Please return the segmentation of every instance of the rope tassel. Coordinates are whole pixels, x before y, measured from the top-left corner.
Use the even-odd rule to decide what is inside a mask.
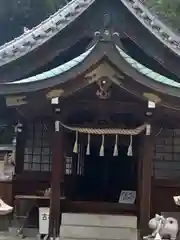
[[[128,149],[127,156],[133,156],[132,145],[132,134],[130,137],[130,143]]]
[[[86,155],[90,155],[90,134],[88,134],[88,142],[86,150]]]
[[[151,125],[149,123],[146,127],[146,134],[148,137],[151,133]]]
[[[118,156],[118,135],[116,135],[115,143],[114,148],[113,156]]]
[[[102,135],[102,141],[100,150],[100,154],[99,154],[101,157],[104,156],[104,135]]]
[[[74,153],[78,153],[78,131],[76,131],[76,138],[73,150]]]

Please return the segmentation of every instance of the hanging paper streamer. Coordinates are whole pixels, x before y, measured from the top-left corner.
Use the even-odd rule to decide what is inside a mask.
[[[104,156],[104,135],[102,135],[102,142],[100,150],[100,156]]]
[[[76,138],[73,150],[74,153],[78,153],[78,131],[76,131]]]
[[[113,156],[118,156],[118,135],[116,135],[115,143],[114,148]]]
[[[88,134],[88,140],[86,152],[86,155],[90,155],[90,134]]]
[[[151,133],[151,125],[149,123],[146,127],[146,134],[148,137]]]
[[[133,156],[132,145],[132,134],[130,137],[130,143],[128,149],[127,156]]]

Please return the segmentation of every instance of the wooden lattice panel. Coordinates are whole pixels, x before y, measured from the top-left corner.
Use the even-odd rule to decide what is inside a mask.
[[[154,176],[157,178],[169,179],[173,179],[180,178],[180,129],[165,129],[157,136],[155,145],[154,162],[153,166],[154,168]]]

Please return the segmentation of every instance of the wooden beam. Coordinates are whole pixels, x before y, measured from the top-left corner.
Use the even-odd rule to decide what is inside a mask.
[[[147,103],[142,103],[122,102],[106,100],[96,100],[82,101],[78,100],[70,101],[66,100],[68,101],[64,101],[60,102],[60,106],[62,106],[64,110],[63,112],[65,115],[71,113],[76,112],[80,109],[83,110],[95,111],[99,111],[99,109],[105,113],[113,112],[114,113],[128,113],[137,112],[142,113],[143,111],[146,112],[146,108]]]
[[[148,223],[150,219],[151,207],[151,191],[152,171],[152,162],[154,151],[155,136],[155,132],[153,128],[152,130],[152,125],[151,128],[151,135],[147,136],[142,136],[141,153],[141,173],[140,202],[139,208],[140,212],[140,223],[139,221],[141,233],[143,235],[147,234],[148,227]]]
[[[61,208],[60,204],[61,190],[61,182],[63,181],[64,177],[64,146],[63,148],[64,143],[63,132],[63,128],[59,123],[58,117],[56,117],[55,124],[55,129],[53,138],[53,142],[52,163],[52,171],[51,188],[50,209],[49,231],[49,237],[53,237],[53,239],[59,237],[60,222],[61,216]]]

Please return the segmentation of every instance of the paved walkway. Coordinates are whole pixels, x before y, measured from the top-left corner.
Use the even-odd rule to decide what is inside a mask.
[[[0,232],[0,240],[22,240],[23,238],[16,236],[11,236],[9,233],[5,232]],[[26,237],[28,238],[24,238],[24,240],[35,240],[38,238],[32,238]]]

